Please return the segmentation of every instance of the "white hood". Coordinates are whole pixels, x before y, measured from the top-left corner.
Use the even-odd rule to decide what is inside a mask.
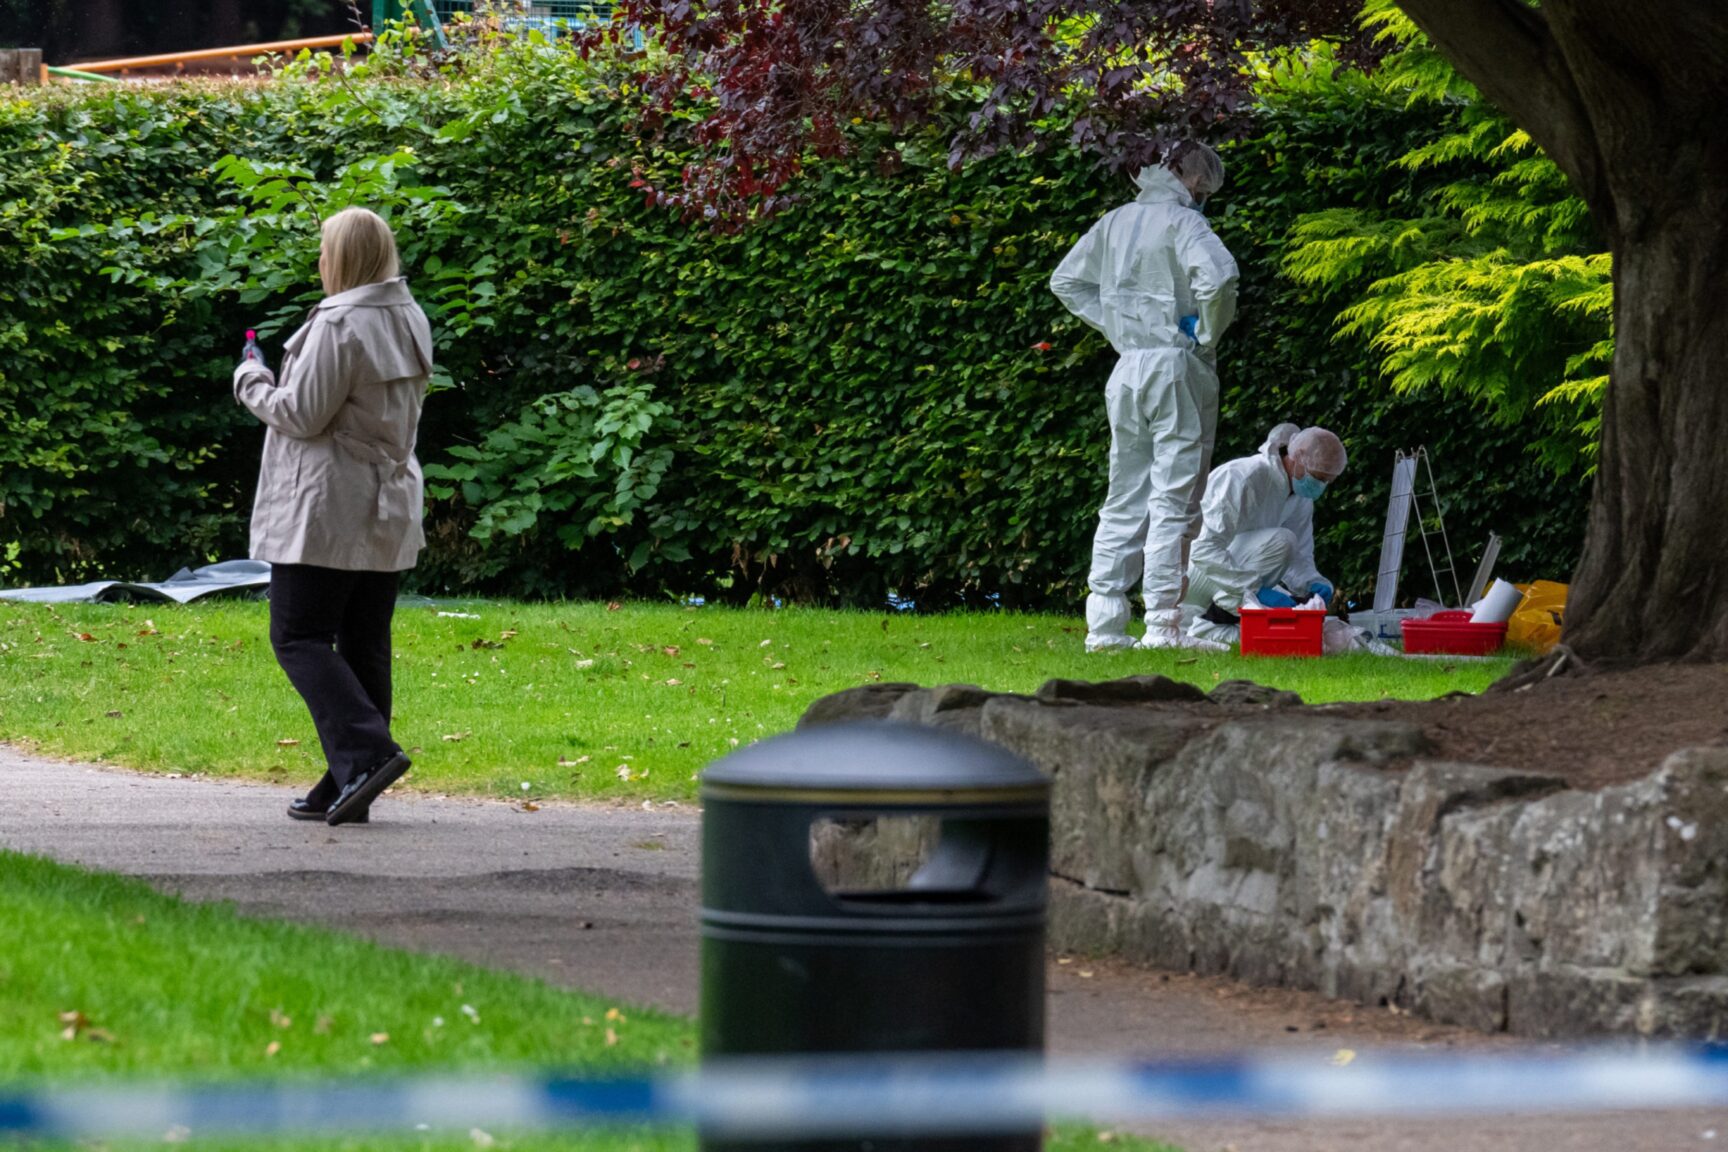
[[[1134,178],[1134,182],[1140,193],[1137,200],[1144,203],[1173,202],[1192,207],[1197,203],[1180,179],[1168,169],[1160,165],[1150,165],[1142,168]]]

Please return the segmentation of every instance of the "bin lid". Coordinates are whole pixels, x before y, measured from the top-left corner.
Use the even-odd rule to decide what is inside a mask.
[[[1001,747],[963,734],[911,725],[878,721],[815,727],[769,738],[717,761],[702,774],[703,791],[706,797],[818,802],[939,804],[1044,802],[1049,795],[1049,779],[1031,763]]]

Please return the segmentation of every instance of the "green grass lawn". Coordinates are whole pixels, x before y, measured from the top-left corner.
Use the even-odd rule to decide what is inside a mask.
[[[790,728],[812,699],[874,681],[969,682],[994,690],[1030,692],[1052,677],[1096,679],[1155,672],[1208,686],[1222,679],[1245,678],[1299,691],[1308,702],[1432,697],[1453,691],[1479,691],[1505,672],[1510,661],[1416,662],[1363,655],[1303,661],[1161,652],[1083,653],[1079,618],[992,613],[919,616],[804,609],[747,610],[663,605],[468,603],[400,607],[397,617],[396,734],[416,760],[408,785],[425,790],[530,798],[553,796],[637,800],[691,800],[700,767],[738,746]],[[266,605],[250,601],[177,606],[36,606],[0,602],[0,737],[54,754],[156,770],[244,776],[305,786],[323,770],[311,721],[270,654]]]
[[[694,1031],[687,1020],[637,1010],[457,961],[400,952],[327,931],[239,917],[225,906],[186,904],[129,880],[77,870],[35,858],[0,851],[0,1019],[0,1082],[59,1084],[111,1077],[224,1079],[406,1073],[425,1066],[474,1072],[552,1067],[598,1072],[683,1063],[694,1059]],[[686,1149],[695,1143],[685,1133],[623,1133],[595,1137],[510,1140],[521,1148]],[[380,1145],[373,1138],[269,1143],[270,1148],[360,1148]],[[473,1148],[472,1137],[391,1141],[391,1147]]]
[[[188,904],[139,884],[0,850],[0,1019],[0,1084],[63,1084],[117,1077],[227,1079],[410,1073],[418,1069],[477,1072],[546,1069],[598,1073],[687,1064],[694,1059],[695,1030],[687,1020],[611,1004],[534,980],[444,958],[402,952],[319,929],[239,917],[225,906]],[[580,1137],[489,1134],[505,1149],[684,1150],[695,1146],[688,1132],[620,1132]],[[476,1138],[460,1137],[273,1141],[257,1146],[271,1148],[474,1148]],[[1100,1146],[1096,1133],[1065,1127],[1050,1146],[1060,1152]],[[1122,1141],[1135,1152],[1156,1152],[1145,1142]],[[202,1148],[235,1147],[200,1141]]]

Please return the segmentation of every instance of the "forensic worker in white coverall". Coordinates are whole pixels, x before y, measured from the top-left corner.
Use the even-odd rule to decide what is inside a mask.
[[[1282,424],[1274,428],[1256,454],[1224,463],[1210,473],[1202,506],[1202,526],[1192,548],[1183,610],[1185,625],[1191,636],[1231,644],[1238,637],[1239,609],[1250,595],[1265,607],[1290,607],[1318,596],[1330,603],[1334,598],[1334,586],[1315,566],[1313,521],[1314,503],[1345,470],[1348,456],[1340,439],[1329,430]]]
[[[1127,594],[1141,582],[1147,630],[1139,646],[1151,648],[1214,648],[1214,644],[1188,636],[1182,627],[1181,606],[1188,545],[1197,530],[1201,495],[1210,464],[1219,403],[1216,346],[1234,317],[1238,271],[1235,260],[1213,232],[1200,208],[1223,183],[1223,163],[1209,147],[1187,140],[1173,147],[1162,165],[1144,168],[1134,180],[1141,191],[1135,200],[1106,214],[1070,251],[1051,277],[1051,288],[1069,310],[1106,336],[1120,357],[1104,391],[1111,436],[1108,489],[1094,540],[1086,611],[1088,652],[1136,646],[1126,629],[1132,615]]]

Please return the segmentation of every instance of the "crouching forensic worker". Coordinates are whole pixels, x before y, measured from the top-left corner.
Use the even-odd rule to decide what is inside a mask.
[[[1108,490],[1094,539],[1088,585],[1086,650],[1095,651],[1136,646],[1126,631],[1131,615],[1128,593],[1141,582],[1146,624],[1141,648],[1214,647],[1183,632],[1180,607],[1188,547],[1193,538],[1214,441],[1219,401],[1216,349],[1234,316],[1238,270],[1234,259],[1212,231],[1200,209],[1223,182],[1223,165],[1215,151],[1189,140],[1171,149],[1162,166],[1145,167],[1137,176],[1138,198],[1106,214],[1069,252],[1051,277],[1051,287],[1067,309],[1106,336],[1120,357],[1105,388],[1105,404],[1111,432]]]
[[[1282,424],[1274,428],[1256,454],[1221,464],[1209,477],[1202,506],[1202,527],[1192,549],[1183,615],[1190,636],[1222,643],[1235,642],[1241,604],[1251,594],[1265,607],[1290,607],[1318,595],[1329,603],[1334,597],[1333,584],[1318,572],[1314,561],[1313,504],[1345,470],[1348,456],[1340,439],[1329,430]]]
[[[286,344],[279,376],[265,367],[250,349],[234,374],[235,398],[268,426],[251,528],[251,557],[271,563],[270,640],[278,661],[311,712],[328,771],[306,797],[289,805],[290,817],[336,824],[368,822],[371,803],[409,768],[409,760],[391,736],[391,627],[399,573],[414,566],[422,545],[423,480],[414,452],[421,408],[433,362],[429,322],[398,274],[397,247],[388,223],[370,211],[351,207],[324,222],[319,266],[325,297]]]

